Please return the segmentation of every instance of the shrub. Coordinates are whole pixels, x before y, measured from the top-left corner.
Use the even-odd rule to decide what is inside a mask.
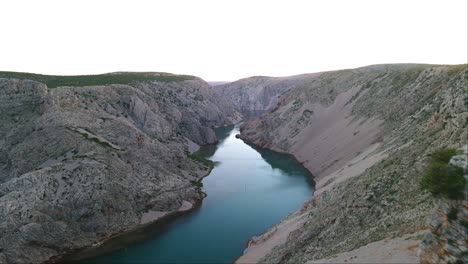
[[[451,222],[457,219],[457,215],[459,211],[458,208],[454,207],[451,207],[450,210],[447,215],[447,220],[448,218],[449,222]]]
[[[464,199],[464,190],[466,183],[466,181],[463,175],[463,169],[449,164],[447,164],[451,157],[456,154],[456,150],[452,149],[437,150],[433,155],[431,163],[421,180],[421,188],[427,190],[435,197],[442,197],[454,200]]]
[[[215,162],[211,160],[208,159],[199,152],[197,152],[190,154],[188,157],[194,161],[195,161],[202,164],[202,165],[206,166],[210,168],[213,168],[215,164]]]
[[[455,207],[451,207],[450,210],[447,215],[447,218],[449,221],[450,222],[457,220],[458,210],[459,209]]]
[[[190,181],[192,185],[198,188],[202,188],[203,187],[203,183],[200,181]]]
[[[433,162],[446,163],[447,163],[450,161],[451,157],[455,156],[457,153],[456,149],[452,149],[451,148],[447,149],[441,149],[436,151],[431,155],[432,159]]]
[[[461,220],[461,224],[464,228],[468,229],[468,220]]]

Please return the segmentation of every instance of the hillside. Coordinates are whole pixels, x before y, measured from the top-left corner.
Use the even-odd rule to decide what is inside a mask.
[[[239,263],[418,262],[417,249],[424,251],[424,259],[436,259],[431,249],[447,249],[463,254],[463,245],[454,249],[451,240],[433,236],[427,231],[449,233],[463,225],[463,219],[449,225],[446,220],[450,207],[444,203],[436,203],[440,217],[431,217],[435,200],[425,191],[421,190],[419,182],[435,150],[446,148],[459,148],[468,143],[468,65],[452,65],[393,64],[285,77],[252,77],[213,87],[197,77],[162,73],[115,73],[87,76],[52,76],[24,73],[0,72],[0,235],[0,263],[55,262],[65,255],[86,249],[97,249],[112,237],[136,231],[195,207],[204,196],[198,182],[210,171],[212,164],[195,153],[200,145],[212,144],[217,141],[213,128],[238,123],[243,117],[250,117],[242,126],[240,138],[253,145],[291,154],[311,172],[316,183],[314,197],[265,233],[251,239]]]
[[[94,75],[61,76],[55,75],[46,75],[29,73],[15,72],[0,71],[0,78],[8,78],[24,80],[34,80],[46,84],[50,88],[55,88],[63,86],[86,86],[99,85],[122,84],[130,84],[147,81],[170,82],[176,82],[199,79],[197,77],[186,75],[176,75],[168,73],[144,72],[117,72],[104,74]]]
[[[298,87],[305,84],[310,79],[312,79],[319,74],[305,74],[291,77],[272,77],[258,76],[242,79],[235,82],[220,85],[215,87],[215,91],[227,100],[233,103],[240,112],[247,116],[255,117],[262,113],[266,110],[273,107],[277,102],[278,97],[283,93],[293,87]]]
[[[357,252],[371,253],[385,248],[386,241],[396,249],[387,253],[393,256],[407,254],[410,261],[417,261],[416,250],[423,235],[428,230],[427,221],[433,208],[433,199],[419,188],[419,180],[427,163],[428,156],[437,149],[448,147],[458,148],[466,143],[468,120],[466,89],[468,74],[467,65],[446,66],[436,65],[397,64],[393,65],[379,65],[347,70],[319,73],[303,83],[269,96],[278,102],[263,115],[244,124],[241,129],[241,138],[258,146],[292,154],[315,176],[316,190],[313,200],[263,235],[255,238],[238,262],[303,263],[310,261],[325,262],[332,257],[350,252],[351,262]],[[389,261],[398,262],[402,259],[386,259],[374,257],[373,262]],[[374,246],[372,250],[360,249],[365,245]],[[362,255],[356,261],[363,260]],[[414,241],[408,244],[403,241]]]
[[[212,128],[238,122],[241,117],[228,102],[218,96],[207,83],[197,78],[189,80],[184,76],[164,76],[148,74],[115,74],[92,77],[52,77],[15,73],[13,77],[22,79],[0,78],[0,234],[0,263],[35,263],[58,259],[67,253],[97,245],[111,236],[137,229],[171,213],[191,209],[203,196],[196,182],[209,172],[209,165],[190,153],[196,150],[198,145],[215,143],[217,139]],[[46,84],[29,79],[42,80],[57,89],[51,89]],[[81,85],[109,83],[121,84],[86,86]]]

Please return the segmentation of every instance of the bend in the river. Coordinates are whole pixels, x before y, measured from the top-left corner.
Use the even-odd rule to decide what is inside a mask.
[[[239,125],[216,129],[219,142],[216,146],[209,146],[202,149],[209,159],[218,162],[209,176],[203,179],[203,189],[208,195],[203,201],[202,206],[187,215],[177,219],[168,225],[161,231],[144,241],[110,254],[89,260],[84,262],[108,263],[112,262],[127,263],[173,263],[208,262],[224,263],[231,262],[236,258],[241,255],[249,238],[260,234],[302,205],[304,201],[310,199],[313,191],[311,177],[308,171],[289,155],[281,154],[268,150],[253,147],[234,137],[239,131]]]

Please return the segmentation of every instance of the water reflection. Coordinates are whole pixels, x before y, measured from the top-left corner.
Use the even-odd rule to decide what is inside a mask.
[[[215,129],[215,133],[219,143],[215,144],[203,146],[198,150],[198,153],[203,156],[209,158],[213,156],[216,151],[223,143],[229,136],[235,126],[231,124],[231,126],[222,127]]]
[[[257,151],[266,162],[270,165],[272,169],[277,169],[283,172],[283,175],[288,176],[299,177],[303,177],[304,175],[308,175],[307,178],[308,183],[315,187],[315,183],[313,180],[313,175],[306,169],[292,156],[289,158],[284,158],[290,155],[285,154],[281,154],[273,151],[261,148],[251,144],[247,144],[252,148]]]
[[[229,263],[242,254],[248,239],[265,231],[272,225],[278,222],[285,216],[301,206],[305,200],[311,198],[313,189],[309,182],[310,174],[296,161],[290,156],[250,146],[235,137],[239,130],[239,125],[216,129],[219,141],[217,145],[204,147],[200,150],[212,160],[219,162],[212,171],[209,176],[203,179],[203,189],[207,195],[199,209],[185,217],[179,218],[167,225],[163,231],[145,241],[108,255],[93,259],[87,263],[224,263]]]

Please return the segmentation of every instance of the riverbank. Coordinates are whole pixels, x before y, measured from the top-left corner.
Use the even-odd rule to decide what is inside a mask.
[[[105,238],[99,242],[92,245],[92,246],[81,248],[59,258],[53,258],[44,263],[63,263],[74,262],[110,253],[143,240],[162,229],[176,219],[185,215],[200,207],[202,200],[190,202],[191,207],[183,206],[177,211],[169,212],[154,219],[149,222],[144,223],[134,228],[122,231]]]
[[[77,262],[86,259],[95,257],[113,252],[142,241],[162,230],[169,224],[175,220],[185,216],[198,209],[201,205],[202,199],[198,200],[195,200],[191,202],[185,201],[183,205],[177,211],[165,212],[145,222],[134,228],[125,230],[107,237],[89,247],[84,247],[69,253],[61,257],[54,257],[45,262],[46,264],[53,263],[62,263]]]
[[[357,155],[343,166],[328,174],[324,175],[317,179],[315,186],[314,198],[304,203],[303,207],[294,212],[283,219],[264,233],[254,237],[250,241],[242,256],[236,259],[235,263],[252,263],[265,262],[267,256],[272,255],[278,247],[283,247],[292,240],[300,239],[299,235],[313,220],[312,214],[320,214],[318,206],[324,200],[328,202],[334,195],[329,193],[336,193],[336,186],[341,184],[365,172],[371,167],[388,157],[388,152],[380,150],[379,144],[374,144],[369,147]],[[414,233],[406,234],[401,237],[388,237],[382,240],[348,252],[343,252],[331,258],[323,258],[316,262],[311,263],[340,263],[345,261],[353,263],[358,263],[359,261],[370,260],[375,263],[381,263],[390,260],[394,260],[417,261],[416,251],[418,247],[420,238],[425,229],[417,229]],[[333,226],[337,224],[336,217],[327,216],[320,225],[322,230],[327,225]],[[256,144],[241,136],[244,141],[255,146]],[[310,251],[320,250],[320,248],[309,248]],[[292,156],[297,159],[293,153],[285,153]],[[374,252],[383,252],[381,255]],[[274,151],[279,150],[274,147]],[[392,248],[388,248],[390,244]]]
[[[293,231],[297,229],[302,225],[303,225],[307,218],[307,208],[312,205],[312,200],[304,203],[302,208],[288,215],[277,224],[271,227],[264,233],[254,237],[249,240],[243,254],[233,262],[237,264],[249,264],[258,262],[276,246],[286,243],[289,235]]]
[[[202,164],[208,168],[206,172],[198,181],[191,183],[196,186],[202,198],[189,201],[184,200],[179,208],[174,211],[148,211],[143,214],[140,221],[140,225],[109,235],[93,245],[74,250],[62,256],[54,256],[44,263],[46,264],[59,263],[78,262],[82,260],[91,258],[113,252],[144,240],[158,232],[162,231],[169,224],[183,216],[187,215],[201,206],[203,200],[207,195],[201,189],[202,185],[201,182],[205,177],[209,176],[215,165],[197,160]],[[213,144],[200,146],[188,140],[189,150],[189,157],[195,154],[203,148],[207,148],[217,144]],[[197,155],[197,159],[201,159],[201,155]]]
[[[198,262],[223,263],[229,263],[242,254],[249,238],[266,230],[296,209],[301,207],[304,201],[310,199],[313,189],[310,183],[310,174],[294,159],[290,156],[263,149],[254,148],[235,138],[239,126],[216,129],[216,134],[220,139],[216,147],[201,149],[216,165],[208,177],[204,178],[201,184],[207,196],[202,202],[200,207],[184,217],[180,217],[164,227],[162,231],[139,243],[134,244],[125,249],[103,256],[91,259],[97,263],[108,263],[112,262],[127,263],[165,263],[169,262],[178,263]]]

